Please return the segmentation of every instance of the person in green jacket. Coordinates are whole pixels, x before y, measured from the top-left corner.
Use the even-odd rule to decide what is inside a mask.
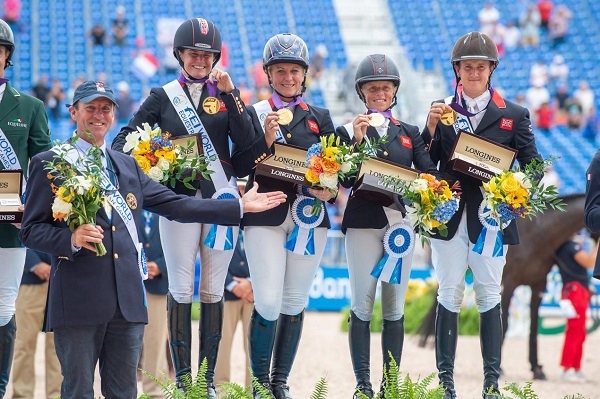
[[[5,77],[5,71],[11,64],[11,57],[15,49],[13,32],[7,23],[0,19],[0,170],[15,169],[22,169],[25,177],[27,176],[27,168],[30,158],[39,153],[51,148],[50,132],[48,126],[48,119],[42,102],[13,88]],[[7,223],[0,223],[0,258],[2,262],[0,269],[0,398],[4,397],[8,383],[12,361],[16,329],[15,316],[15,303],[25,261],[26,250],[19,241],[19,225]]]

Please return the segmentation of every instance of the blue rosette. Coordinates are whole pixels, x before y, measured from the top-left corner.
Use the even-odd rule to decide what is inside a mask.
[[[323,221],[325,212],[323,204],[321,202],[321,208],[315,216],[312,211],[314,203],[316,199],[302,195],[298,195],[291,208],[291,216],[295,226],[285,245],[286,249],[294,253],[305,255],[315,255],[314,236],[314,228],[320,225]]]
[[[503,247],[503,235],[499,220],[493,216],[492,211],[486,206],[485,202],[481,202],[478,212],[479,220],[483,227],[481,232],[473,248],[473,251],[483,256],[492,257],[499,257],[504,256]],[[511,220],[506,221],[502,221],[502,228],[504,228],[510,224]]]
[[[403,221],[389,227],[384,236],[383,243],[385,254],[372,271],[371,276],[391,284],[399,284],[401,281],[402,266],[410,267],[415,240],[415,234],[412,226],[408,221]],[[408,257],[405,261],[403,265],[403,258]]]
[[[228,250],[233,250],[235,247],[233,232],[233,226],[224,226],[213,224],[210,229],[208,234],[204,241],[204,245],[210,248],[223,251]],[[239,195],[237,190],[230,187],[226,187],[216,191],[212,198],[220,200],[227,199],[238,199]]]

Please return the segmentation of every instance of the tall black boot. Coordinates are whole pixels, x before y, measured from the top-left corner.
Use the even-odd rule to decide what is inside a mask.
[[[265,319],[254,309],[250,319],[249,336],[249,341],[250,359],[253,376],[270,394],[266,397],[262,396],[253,388],[253,394],[254,398],[267,399],[273,398],[271,390],[269,374],[277,324],[277,320],[271,321]]]
[[[278,321],[273,357],[273,365],[271,375],[271,385],[275,399],[292,399],[289,393],[289,386],[287,386],[287,380],[291,370],[297,351],[302,331],[304,311],[296,315],[292,316],[281,314]]]
[[[370,399],[374,396],[370,379],[370,321],[361,321],[351,310],[348,321],[349,329],[348,335],[351,358],[357,385],[355,390],[354,399],[358,398],[357,393],[361,393]]]
[[[380,391],[380,398],[385,398],[385,388],[386,382],[385,375],[385,371],[389,372],[391,360],[393,358],[397,368],[400,369],[400,364],[404,338],[404,315],[401,319],[394,321],[383,319],[382,324],[381,342],[382,346],[384,377],[383,375]]]
[[[13,357],[15,336],[16,334],[16,325],[15,316],[13,315],[9,322],[4,326],[0,326],[0,398],[4,397],[9,380],[10,373]]]
[[[199,359],[199,366],[205,358],[207,365],[206,377],[207,391],[207,399],[217,399],[217,395],[214,383],[214,373],[218,352],[219,344],[222,336],[223,314],[223,298],[218,303],[201,303],[200,314],[199,340],[200,344]]]
[[[498,386],[498,381],[500,373],[501,357],[501,349],[503,333],[502,327],[501,310],[500,303],[493,308],[485,312],[480,314],[480,334],[481,350],[483,359],[484,379],[483,399],[490,399],[497,398],[499,393]]]
[[[191,379],[191,312],[192,304],[178,303],[169,292],[167,298],[167,312],[169,333],[169,337],[171,352],[176,378],[176,384],[178,388],[184,390],[185,386],[182,377],[187,374]]]
[[[436,362],[439,374],[439,379],[445,390],[445,394],[444,399],[452,399],[456,398],[453,375],[458,333],[458,320],[459,314],[449,311],[442,305],[438,303],[437,310],[435,331],[436,333],[435,345],[436,353]]]

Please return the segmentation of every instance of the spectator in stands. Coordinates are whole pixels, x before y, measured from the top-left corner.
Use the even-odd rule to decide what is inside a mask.
[[[266,389],[271,391],[276,399],[291,399],[287,383],[297,352],[303,327],[304,313],[314,276],[324,253],[330,221],[323,205],[320,210],[323,216],[315,221],[316,227],[307,225],[302,209],[314,205],[314,196],[325,202],[332,200],[336,194],[328,190],[316,190],[311,188],[301,194],[289,193],[287,202],[260,217],[244,218],[244,234],[246,252],[254,291],[255,305],[250,324],[250,354],[253,374]],[[263,53],[263,69],[273,90],[271,98],[259,102],[247,108],[254,126],[254,141],[249,150],[234,144],[233,151],[234,155],[240,154],[241,175],[250,175],[246,191],[255,184],[255,163],[273,153],[274,141],[299,146],[305,150],[319,142],[319,138],[334,134],[334,127],[329,110],[307,104],[302,96],[306,88],[306,77],[309,72],[309,51],[304,41],[295,34],[278,34],[267,41]],[[258,190],[273,191],[278,184],[264,182]]]
[[[118,125],[124,125],[132,117],[134,110],[135,102],[131,96],[130,91],[129,84],[125,81],[120,81],[117,85],[117,89],[118,93],[116,99],[118,107],[116,109],[116,117]]]
[[[535,113],[541,106],[545,102],[550,102],[550,94],[548,90],[544,85],[542,79],[537,79],[539,80],[534,81],[532,86],[526,91],[526,100],[529,106],[529,110],[535,115]]]
[[[146,122],[152,126],[156,124],[175,137],[203,131],[201,141],[204,147],[204,153],[214,155],[208,167],[214,172],[210,179],[193,182],[193,190],[178,184],[173,191],[191,196],[222,198],[226,196],[240,197],[232,178],[240,173],[235,156],[230,156],[230,142],[244,149],[254,141],[254,130],[244,104],[229,74],[216,67],[221,55],[221,34],[213,22],[203,18],[194,18],[185,21],[178,27],[173,39],[173,55],[180,64],[180,76],[162,87],[153,88],[133,117],[114,139],[112,148],[122,151],[129,133],[137,131],[137,127]],[[176,373],[176,385],[183,389],[185,385],[182,377],[191,375],[191,314],[194,289],[194,272],[196,253],[200,251],[201,266],[200,293],[200,345],[198,359],[207,361],[207,398],[213,399],[217,398],[214,383],[214,370],[222,331],[224,283],[238,233],[238,228],[219,227],[210,223],[185,224],[161,218],[160,225],[161,239],[169,275],[169,291],[167,302],[171,351]]]
[[[533,86],[540,84],[544,86],[548,83],[548,68],[543,59],[539,58],[531,67],[530,70],[529,83]]]
[[[238,85],[239,86],[238,88],[240,92],[240,97],[244,103],[244,104],[248,104],[252,103],[253,94],[252,90],[249,89],[245,80],[241,79]]]
[[[587,271],[594,268],[599,248],[598,244],[589,252],[584,250],[581,245],[571,239],[565,243],[557,250],[556,255],[563,284],[561,299],[569,302],[574,314],[568,314],[560,365],[564,370],[561,376],[562,380],[581,383],[588,381],[587,377],[581,372],[584,344],[586,336],[587,312],[590,300],[590,278]],[[588,208],[586,203],[586,214]]]
[[[125,12],[126,10],[124,6],[120,5],[116,7],[116,15],[112,22],[112,27],[113,43],[118,46],[124,46],[127,34],[129,28],[127,19],[125,17]]]
[[[159,216],[143,209],[142,214],[143,223],[138,226],[138,235],[143,246],[147,259],[148,279],[144,281],[147,295],[148,321],[144,330],[141,368],[161,381],[165,378],[163,374],[168,378],[169,373],[165,349],[167,345],[167,312],[168,274],[161,242],[159,228]],[[161,388],[157,383],[144,374],[142,378],[143,392],[155,399],[164,399]]]
[[[552,82],[558,83],[567,81],[569,76],[569,68],[565,61],[563,56],[557,53],[553,58],[553,62],[549,65],[548,70],[549,77]]]
[[[89,33],[89,37],[91,38],[92,42],[93,45],[98,46],[103,46],[105,43],[105,39],[106,33],[105,29],[99,21],[98,23],[97,23],[93,26]]]
[[[585,125],[582,130],[582,136],[591,142],[595,143],[600,127],[600,119],[597,114],[596,107],[593,107],[590,114],[586,119]]]
[[[594,92],[590,88],[586,80],[582,80],[579,85],[578,90],[577,88],[573,94],[573,98],[578,101],[582,109],[582,113],[584,117],[587,117],[590,113],[595,103],[595,96]]]
[[[1,168],[7,170],[22,169],[25,178],[27,175],[30,158],[40,152],[48,150],[51,146],[50,135],[47,116],[42,102],[35,98],[15,89],[5,77],[5,71],[11,64],[11,58],[15,50],[13,31],[5,21],[0,20],[0,106],[4,115],[0,120],[0,129],[3,143],[0,147],[0,160]],[[12,362],[16,327],[15,315],[15,305],[26,259],[26,251],[19,239],[20,224],[0,223],[0,257],[1,261],[0,272],[0,398],[4,397],[9,379]],[[34,192],[33,197],[38,194]]]
[[[535,121],[536,127],[539,131],[547,136],[550,134],[550,130],[554,125],[554,119],[555,109],[551,106],[549,102],[543,102],[540,107],[540,108],[536,110],[536,116]]]
[[[529,4],[524,14],[520,15],[519,21],[522,35],[522,44],[527,47],[528,46],[537,47],[539,43],[540,17],[537,7],[533,4]]]
[[[257,93],[261,92],[261,89],[270,89],[269,81],[266,75],[263,70],[262,60],[257,60],[255,64],[252,67],[252,74],[255,86],[255,90]],[[269,95],[270,97],[270,90]]]
[[[540,28],[547,30],[554,6],[554,3],[550,0],[539,0],[537,3],[537,7],[540,17]]]
[[[31,94],[36,98],[43,102],[45,104],[47,104],[47,98],[50,91],[50,87],[48,85],[48,75],[44,74],[41,74],[38,80],[31,90]]]
[[[439,283],[436,325],[436,360],[440,382],[445,388],[445,399],[454,399],[456,395],[453,376],[458,334],[459,313],[463,301],[465,273],[469,267],[473,273],[477,309],[480,315],[480,338],[484,378],[482,399],[493,399],[501,395],[498,386],[501,362],[501,346],[503,334],[501,315],[501,279],[508,247],[519,243],[519,236],[516,224],[512,223],[504,227],[502,232],[489,232],[483,225],[486,217],[484,212],[482,182],[471,178],[462,178],[460,174],[444,172],[443,177],[452,185],[459,179],[462,191],[459,208],[449,221],[447,236],[443,237],[438,234],[431,238],[432,258],[436,276]],[[523,167],[542,160],[537,149],[528,110],[502,98],[492,87],[491,78],[498,65],[497,47],[489,37],[478,32],[471,32],[458,39],[452,51],[451,60],[457,83],[455,96],[432,103],[422,137],[429,149],[429,153],[434,164],[439,165],[439,171],[445,171],[454,149],[457,126],[516,150],[519,164]],[[441,119],[441,115],[455,111],[454,126],[446,124]]]
[[[388,235],[398,235],[406,237],[407,232],[412,232],[412,226],[404,224],[403,216],[400,211],[387,209],[378,203],[363,198],[355,197],[349,199],[343,216],[342,231],[345,235],[346,249],[351,290],[351,310],[349,320],[349,346],[356,381],[355,398],[361,393],[370,399],[374,397],[370,375],[370,325],[378,284],[381,280],[381,297],[383,324],[381,339],[384,371],[390,370],[391,359],[400,367],[404,337],[404,305],[410,274],[413,247],[409,239],[402,244],[411,249],[396,254],[404,256],[399,267],[395,260],[383,267],[400,268],[400,274],[394,279],[387,270],[375,274],[378,267],[390,253],[384,243]],[[382,54],[372,54],[363,59],[358,65],[355,75],[355,89],[366,110],[354,117],[352,122],[337,128],[336,134],[347,142],[362,143],[365,139],[374,140],[387,136],[389,142],[377,149],[376,157],[410,167],[414,162],[415,168],[426,173],[438,175],[438,171],[430,158],[418,128],[396,120],[392,115],[392,109],[397,103],[397,94],[401,81],[398,67],[392,59]],[[378,398],[385,398],[385,373]],[[348,189],[356,182],[352,179],[343,183]],[[373,116],[379,116],[381,124],[374,123]]]
[[[552,163],[545,168],[544,175],[539,183],[544,185],[547,187],[551,185],[553,185],[559,190],[560,190],[562,183],[559,175],[556,171]]]
[[[22,7],[21,0],[4,0],[4,14],[3,18],[6,23],[8,23],[11,28],[16,30],[21,16],[21,9]]]
[[[225,283],[223,330],[221,346],[217,359],[215,371],[215,382],[217,386],[231,381],[231,357],[233,340],[238,324],[242,326],[243,346],[245,354],[245,386],[251,386],[251,368],[248,343],[250,318],[254,307],[254,294],[244,245],[243,234],[240,232],[233,256],[230,262]],[[242,196],[248,179],[238,179],[238,187]]]
[[[521,37],[522,37],[520,29],[514,21],[511,20],[507,22],[504,30],[503,37],[504,46],[507,51],[511,51],[518,47],[521,43]]]
[[[498,9],[494,6],[492,2],[486,2],[483,8],[479,11],[478,16],[480,27],[480,31],[488,35],[492,34],[494,27],[500,20],[500,13]]]
[[[62,86],[60,79],[54,78],[52,81],[52,85],[46,99],[46,103],[47,107],[50,112],[50,116],[53,121],[58,121],[62,116],[62,109],[63,102],[65,98],[65,92]]]
[[[316,47],[315,54],[311,57],[310,62],[309,74],[310,78],[310,85],[316,88],[321,88],[321,79],[324,73],[326,68],[325,61],[328,56],[328,50],[324,44],[321,44]]]
[[[572,18],[572,13],[566,5],[562,4],[557,7],[557,8],[554,14],[551,16],[548,27],[549,29],[549,36],[553,47],[557,46],[564,42],[569,32],[569,23]]]
[[[567,126],[573,133],[578,132],[580,128],[584,125],[585,119],[582,113],[583,109],[578,99],[574,97],[570,103],[569,102],[568,109]]]
[[[35,397],[35,357],[39,334],[43,323],[46,305],[51,266],[51,257],[47,254],[27,249],[26,259],[16,304],[16,319],[17,329],[13,368],[12,373],[13,399],[30,399]],[[59,398],[62,379],[60,365],[55,351],[54,334],[50,332],[44,335],[44,363],[36,366],[45,366],[45,398]]]
[[[521,92],[519,92],[515,97],[515,99],[514,100],[516,104],[524,108],[525,108],[529,109],[529,105],[527,104],[525,95]]]

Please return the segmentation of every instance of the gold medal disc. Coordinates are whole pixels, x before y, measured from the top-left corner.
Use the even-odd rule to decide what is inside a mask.
[[[451,109],[450,111],[447,111],[442,114],[440,118],[441,121],[444,125],[449,126],[453,125],[457,119],[457,116],[455,111]]]
[[[218,99],[215,97],[210,96],[212,97],[207,97],[203,102],[202,104],[203,110],[207,113],[212,115],[218,113],[220,107],[220,103]]]
[[[378,113],[373,113],[368,115],[369,117],[369,125],[374,127],[378,127],[382,125],[385,121],[385,117],[382,115]]]
[[[292,111],[288,108],[282,108],[277,111],[277,113],[279,118],[277,122],[281,125],[288,125],[293,119],[293,115]]]

